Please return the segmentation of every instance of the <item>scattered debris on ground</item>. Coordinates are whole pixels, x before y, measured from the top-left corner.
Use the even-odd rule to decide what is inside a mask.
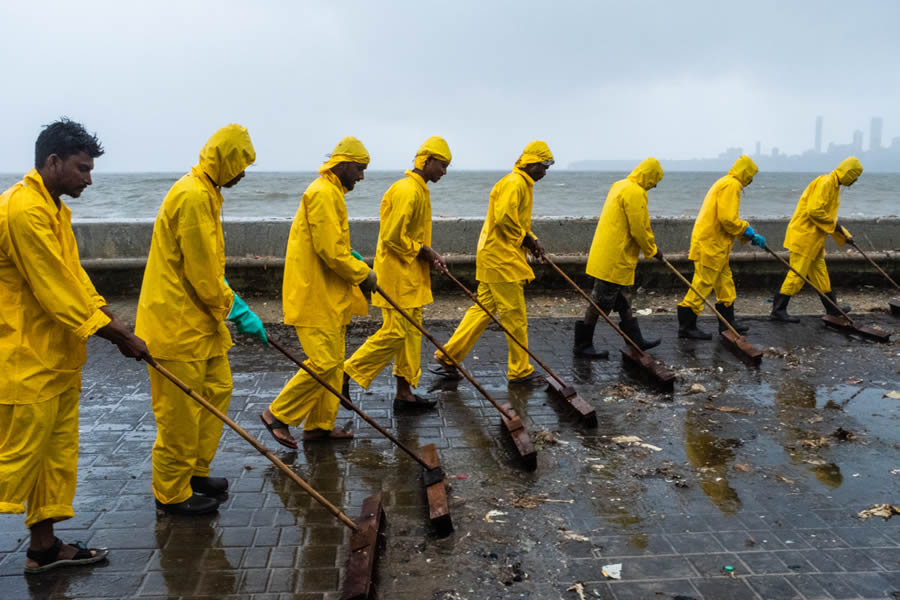
[[[602,566],[601,571],[604,576],[611,579],[621,579],[622,563],[616,563]]]
[[[739,408],[734,407],[724,406],[719,407],[708,403],[704,404],[704,409],[717,411],[729,413],[734,413],[749,416],[756,414],[756,410],[750,410]]]
[[[860,519],[865,520],[875,516],[884,518],[885,520],[889,520],[894,515],[900,515],[900,506],[887,504],[876,504],[869,508],[861,511],[856,515]]]
[[[615,436],[611,438],[614,443],[622,445],[632,445],[652,450],[657,452],[662,450],[660,447],[643,442],[641,438],[637,436]]]

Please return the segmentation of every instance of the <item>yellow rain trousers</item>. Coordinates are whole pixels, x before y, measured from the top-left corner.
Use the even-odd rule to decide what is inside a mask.
[[[26,526],[48,519],[61,520],[72,517],[78,458],[78,401],[86,339],[111,321],[100,309],[106,305],[80,264],[76,242],[71,225],[71,211],[63,202],[57,207],[36,170],[29,171],[21,181],[0,195],[0,513],[23,513],[27,504]]]
[[[843,232],[837,226],[837,215],[840,203],[840,185],[849,185],[855,182],[864,170],[860,162],[856,157],[848,157],[832,172],[818,177],[809,184],[802,194],[786,232],[784,246],[791,253],[790,262],[801,273],[807,275],[820,291],[824,293],[830,291],[830,282],[824,260],[825,252],[825,238],[831,234],[839,246],[845,245],[846,238]],[[784,281],[780,293],[786,295],[793,295],[803,287],[803,281],[792,272],[788,272]]]
[[[291,426],[297,426],[303,423],[305,431],[318,429],[330,431],[334,429],[340,400],[303,370],[299,370],[270,405],[269,410],[275,418]],[[334,328],[316,327],[296,327],[297,335],[302,347],[308,358],[304,363],[334,388],[340,390],[342,386],[345,351],[345,324]]]
[[[344,365],[343,370],[362,387],[368,389],[375,378],[393,359],[394,362],[393,375],[401,377],[413,387],[417,387],[421,374],[421,332],[397,311],[390,308],[382,308],[383,323],[380,329],[361,346]],[[406,313],[421,325],[423,311],[421,307],[405,309]]]
[[[798,272],[807,277],[819,292],[826,293],[831,291],[830,279],[824,258],[824,248],[817,257],[811,258],[792,252],[790,256],[790,265]],[[800,291],[805,284],[804,280],[793,272],[789,271],[780,289],[781,294],[791,296]]]
[[[625,286],[633,285],[635,270],[640,252],[646,257],[653,257],[657,252],[654,235],[651,228],[647,203],[647,191],[655,187],[663,177],[664,173],[658,160],[651,157],[641,162],[628,177],[613,184],[607,196],[597,225],[587,261],[586,273],[597,279]]]
[[[158,432],[152,453],[153,494],[160,502],[168,504],[185,501],[193,495],[189,480],[193,476],[207,477],[221,437],[223,422],[153,368],[148,366],[151,384],[152,408],[155,416]],[[171,361],[157,359],[159,363],[222,412],[227,412],[232,392],[232,381],[229,363],[226,354],[205,360],[191,361]]]
[[[48,519],[60,521],[74,516],[72,504],[76,488],[79,434],[78,415],[80,386],[75,386],[51,399],[33,403],[15,404],[0,404],[0,513],[22,513],[27,511],[25,523],[27,527]]]
[[[138,306],[135,333],[145,340],[151,353],[158,361],[224,412],[230,401],[232,382],[226,354],[233,342],[224,322],[233,304],[234,293],[225,282],[225,246],[220,216],[223,199],[220,187],[232,180],[255,161],[255,152],[247,130],[243,126],[231,124],[218,130],[203,146],[197,166],[173,185],[164,199],[156,220]],[[190,476],[207,474],[221,435],[222,423],[154,370],[149,368],[152,392],[152,405],[157,425],[157,437],[153,452],[153,488],[155,497],[162,503],[179,503],[191,496]]]
[[[479,301],[493,313],[497,313],[500,321],[519,341],[528,347],[527,318],[524,297],[524,282],[502,282],[490,283],[480,282],[476,293]],[[467,311],[452,337],[444,346],[448,353],[457,361],[461,362],[474,346],[476,342],[492,321],[485,311],[477,305],[473,305]],[[535,369],[530,363],[528,353],[511,340],[507,339],[508,353],[508,367],[507,376],[509,380],[529,376]],[[441,351],[436,351],[434,355],[437,360],[450,363]]]
[[[715,291],[717,302],[729,307],[737,297],[728,260],[735,238],[740,236],[742,244],[747,242],[746,238],[742,236],[749,224],[739,217],[739,206],[743,188],[750,184],[759,167],[746,155],[741,155],[734,164],[727,175],[715,182],[706,195],[693,228],[689,257],[695,264],[692,285],[700,295],[689,289],[680,305],[691,308],[695,314],[701,314],[704,305],[703,300],[711,291]]]
[[[392,185],[383,198],[380,212],[381,222],[374,264],[380,288],[421,325],[423,306],[433,301],[430,277],[430,264],[417,258],[422,245],[430,246],[432,235],[432,214],[429,190],[423,178],[412,171],[406,171],[406,177]],[[382,308],[383,326],[365,342],[344,365],[344,371],[360,385],[367,389],[378,374],[391,360],[395,361],[393,374],[406,380],[411,386],[416,387],[421,374],[421,333],[401,315],[379,294],[372,294],[372,304]],[[432,150],[425,146],[439,145],[432,137],[424,145],[417,160]],[[439,158],[450,155],[448,149]]]

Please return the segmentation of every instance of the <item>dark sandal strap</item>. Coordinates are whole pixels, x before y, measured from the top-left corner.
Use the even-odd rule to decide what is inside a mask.
[[[75,554],[71,557],[71,560],[76,560],[89,559],[95,557],[91,550],[83,542],[78,541],[68,544],[73,547],[77,550]]]
[[[272,414],[272,422],[270,423],[266,421],[262,414],[259,416],[270,433],[277,429],[289,429],[289,425],[282,422],[276,418]]]
[[[49,564],[58,560],[58,557],[63,545],[62,541],[58,537],[54,537],[54,543],[49,547],[42,550],[27,550],[26,554],[27,558],[36,562],[39,566],[43,566]]]

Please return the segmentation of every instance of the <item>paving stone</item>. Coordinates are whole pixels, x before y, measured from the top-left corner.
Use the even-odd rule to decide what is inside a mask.
[[[895,428],[884,427],[900,417],[896,403],[880,404],[882,390],[900,388],[891,347],[856,342],[826,329],[812,316],[789,328],[755,319],[753,334],[773,347],[794,348],[790,356],[767,354],[759,370],[746,369],[718,344],[678,341],[655,348],[652,354],[680,371],[675,393],[662,397],[623,373],[620,361],[579,361],[571,359],[571,320],[531,320],[529,338],[549,364],[578,385],[580,393],[598,409],[598,429],[580,429],[543,389],[514,390],[505,381],[506,340],[498,331],[488,331],[465,362],[499,401],[513,403],[531,432],[550,431],[558,443],[541,443],[536,473],[524,472],[501,430],[497,412],[466,381],[427,392],[440,402],[436,411],[420,415],[395,415],[390,399],[395,389],[389,369],[381,374],[369,394],[354,386],[352,397],[367,412],[415,446],[435,442],[448,477],[456,533],[440,539],[425,522],[426,509],[420,468],[353,414],[341,408],[338,424],[351,421],[358,439],[346,444],[304,445],[295,453],[274,445],[257,416],[293,374],[289,365],[275,366],[270,354],[238,336],[230,357],[236,387],[229,414],[353,519],[367,495],[380,492],[387,510],[386,547],[380,566],[382,598],[393,600],[440,600],[440,590],[454,590],[469,600],[570,598],[565,589],[579,579],[605,599],[678,597],[695,599],[885,597],[900,589],[900,538],[893,522],[856,520],[858,510],[896,494],[896,482],[882,475],[899,462]],[[348,529],[230,430],[223,435],[213,471],[230,479],[231,492],[216,514],[194,519],[156,514],[150,487],[152,445],[155,434],[145,367],[121,361],[110,346],[91,339],[82,395],[80,472],[75,518],[57,525],[62,537],[112,547],[109,563],[92,568],[59,570],[50,582],[36,583],[21,574],[27,540],[21,515],[0,515],[0,598],[88,597],[94,581],[98,597],[294,600],[337,600],[346,556]],[[855,432],[862,443],[833,443],[826,449],[806,450],[801,440],[829,436],[838,426]],[[671,315],[643,319],[648,334],[674,335]],[[659,452],[610,442],[615,435],[636,435],[660,448]],[[600,574],[603,564],[623,563],[623,581],[608,581]],[[368,325],[349,328],[348,350],[361,345]],[[705,404],[752,409],[750,416],[704,408]],[[440,339],[448,338],[455,323],[430,322]],[[293,331],[275,326],[271,330],[297,346]],[[891,316],[871,315],[871,321],[897,329]],[[534,508],[516,508],[513,499],[538,498]],[[686,394],[691,383],[702,383],[713,392]],[[809,457],[829,461],[827,471],[803,462]],[[841,412],[823,408],[829,401],[840,403],[854,396]],[[565,531],[589,537],[589,541],[566,540]],[[722,576],[725,564],[735,567],[736,577]],[[426,373],[420,391],[437,383]],[[736,471],[738,462],[752,466],[750,472]],[[615,346],[607,331],[597,338]],[[489,510],[507,513],[487,521]],[[864,380],[862,385],[846,383],[851,376]],[[689,485],[677,488],[675,473]]]

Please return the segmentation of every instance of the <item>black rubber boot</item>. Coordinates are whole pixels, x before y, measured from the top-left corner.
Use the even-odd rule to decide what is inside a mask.
[[[589,325],[580,320],[575,323],[573,352],[575,356],[582,358],[593,359],[608,359],[608,351],[599,351],[594,348],[593,343],[593,338],[596,325]]]
[[[185,501],[178,503],[166,504],[156,500],[156,508],[170,514],[177,515],[190,516],[206,514],[214,512],[218,509],[219,502],[216,498],[194,494]]]
[[[622,319],[620,323],[620,327],[625,334],[643,350],[646,350],[654,347],[660,344],[661,339],[657,338],[648,340],[644,338],[641,331],[636,318],[633,318],[629,320]]]
[[[834,306],[825,299],[820,297],[821,300],[826,312],[826,314],[836,316],[842,316],[840,312],[836,310]],[[831,291],[824,294],[836,304],[837,304],[836,294],[832,291]],[[852,308],[848,305],[838,305],[845,313],[849,313]]]
[[[220,477],[210,477],[192,476],[190,482],[191,487],[194,492],[209,496],[220,496],[226,494],[228,489],[228,479]]]
[[[702,331],[697,328],[697,316],[691,308],[683,306],[677,306],[677,314],[679,326],[678,333],[678,338],[683,338],[701,340],[712,340],[712,334]]]
[[[742,322],[737,321],[735,317],[733,304],[727,307],[720,303],[715,304],[716,309],[738,333],[743,334],[749,331],[749,326]],[[729,329],[719,320],[719,332],[727,331]]]
[[[791,323],[797,323],[801,320],[796,317],[789,315],[787,311],[787,307],[791,297],[780,293],[776,293],[773,299],[773,306],[770,318],[774,320]]]

